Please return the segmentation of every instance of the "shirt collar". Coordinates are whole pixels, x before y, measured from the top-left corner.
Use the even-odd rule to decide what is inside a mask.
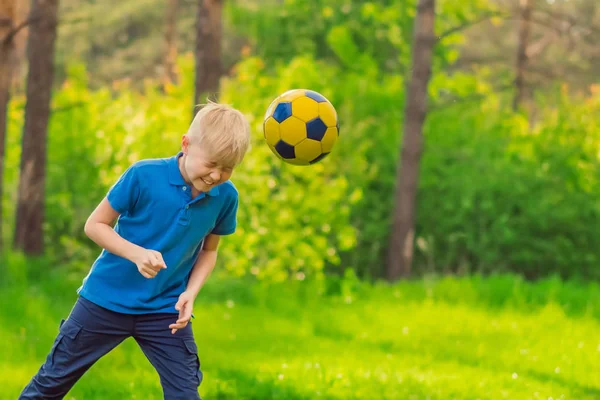
[[[184,153],[180,151],[177,155],[173,156],[168,159],[168,163],[169,183],[173,185],[180,186],[185,186],[187,185],[183,178],[179,169],[178,160]],[[215,186],[205,193],[211,196],[217,196],[219,193],[219,186]]]

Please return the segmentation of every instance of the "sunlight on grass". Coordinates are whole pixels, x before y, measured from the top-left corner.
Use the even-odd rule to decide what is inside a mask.
[[[193,323],[205,378],[200,388],[202,397],[214,399],[430,399],[600,399],[600,326],[597,319],[588,315],[568,316],[565,305],[552,301],[532,307],[511,307],[507,302],[503,307],[481,302],[480,295],[472,294],[459,302],[444,283],[435,295],[399,301],[396,292],[401,286],[404,296],[424,283],[405,283],[395,288],[366,288],[355,292],[350,299],[336,295],[324,296],[291,286],[276,289],[246,288],[246,293],[237,292],[216,282],[197,301]],[[43,291],[37,291],[20,312],[4,307],[0,316],[2,320],[0,351],[4,356],[0,366],[0,385],[4,398],[15,398],[43,360],[54,338],[60,319],[68,314],[74,298],[72,294],[50,301]],[[129,339],[92,367],[66,397],[72,399],[162,399],[158,376],[133,339]],[[0,293],[0,299],[5,300],[7,291]],[[466,285],[457,280],[456,286]]]

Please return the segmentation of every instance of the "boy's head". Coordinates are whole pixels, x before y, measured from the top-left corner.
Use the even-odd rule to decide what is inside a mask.
[[[180,162],[180,169],[185,180],[192,185],[199,191],[207,191],[211,188],[229,179],[234,169],[243,159],[250,145],[250,126],[244,115],[239,111],[227,105],[209,102],[195,116],[187,132],[182,139],[182,150],[184,154]]]

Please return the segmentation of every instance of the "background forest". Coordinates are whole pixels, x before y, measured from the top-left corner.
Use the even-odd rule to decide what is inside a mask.
[[[207,398],[456,399],[600,399],[600,121],[600,4],[595,0],[120,0],[0,0],[0,321],[0,398],[13,399],[39,367],[76,296],[75,292],[100,250],[82,231],[87,217],[126,168],[140,159],[175,155],[197,105],[209,98],[233,105],[247,114],[253,129],[252,149],[232,178],[241,195],[237,233],[223,241],[215,273],[197,298],[195,330],[206,378],[199,391]],[[295,87],[322,92],[337,109],[341,134],[332,154],[319,163],[305,168],[281,163],[265,145],[261,126],[266,109],[276,96]],[[133,343],[127,342],[93,367],[69,395],[76,399],[161,398],[159,382],[148,361]]]

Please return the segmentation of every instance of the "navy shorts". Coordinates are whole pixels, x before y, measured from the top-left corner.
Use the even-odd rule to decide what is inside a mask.
[[[200,399],[198,388],[202,380],[198,352],[190,322],[186,327],[172,334],[168,326],[178,320],[178,315],[173,313],[134,315],[117,313],[101,307],[83,298],[79,297],[67,319],[61,321],[59,331],[45,362],[20,395],[19,399],[62,399],[87,370],[99,359],[129,337],[134,338],[159,375],[164,397],[169,400]]]

